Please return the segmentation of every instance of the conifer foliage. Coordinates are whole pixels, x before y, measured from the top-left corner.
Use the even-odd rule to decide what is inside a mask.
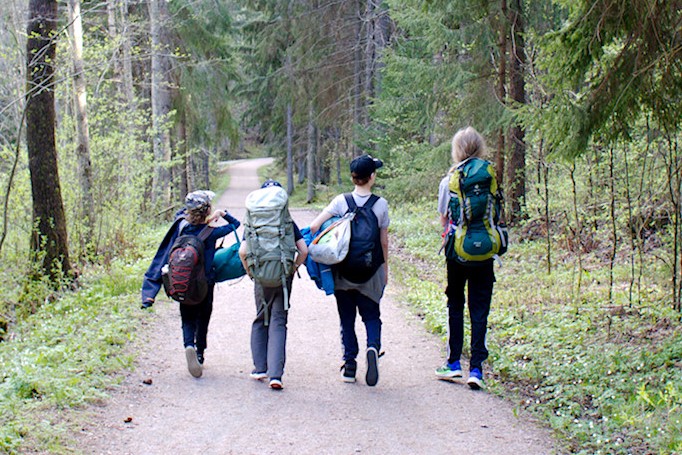
[[[35,232],[33,250],[44,252],[44,272],[70,269],[69,259],[84,263],[108,260],[143,220],[171,215],[185,191],[210,186],[216,161],[264,153],[280,158],[290,195],[303,188],[306,202],[316,202],[318,189],[343,183],[348,160],[362,152],[374,153],[389,162],[381,175],[386,194],[397,202],[413,202],[431,195],[450,164],[449,141],[456,130],[470,124],[485,134],[498,179],[506,192],[506,218],[514,226],[538,233],[547,244],[547,270],[551,272],[553,242],[565,242],[572,253],[589,254],[608,244],[610,266],[626,258],[643,268],[649,248],[665,248],[660,258],[669,272],[674,307],[682,306],[682,254],[680,120],[682,106],[680,0],[591,1],[483,0],[306,0],[302,1],[256,0],[174,2],[109,0],[101,4],[81,0],[82,55],[74,55],[63,31],[72,24],[65,3],[33,0],[2,15],[0,31],[0,70],[11,76],[1,80],[0,145],[5,193],[0,255],[15,255],[31,249],[27,232]],[[87,130],[91,176],[83,180],[87,154],[76,154]],[[73,101],[87,96],[87,122]],[[21,61],[22,48],[28,49],[28,61]]]

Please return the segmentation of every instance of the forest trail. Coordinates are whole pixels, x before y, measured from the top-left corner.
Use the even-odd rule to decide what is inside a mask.
[[[316,288],[304,269],[293,285],[287,346],[287,360],[282,392],[270,390],[267,384],[249,378],[252,367],[249,342],[250,326],[255,313],[252,282],[247,278],[217,285],[203,376],[196,380],[187,372],[177,306],[160,294],[149,326],[141,329],[144,343],[140,343],[136,367],[106,402],[85,411],[91,417],[76,441],[82,453],[95,454],[379,454],[552,454],[554,445],[548,431],[524,415],[516,416],[510,404],[486,393],[472,391],[462,383],[449,383],[436,380],[433,371],[443,360],[443,342],[423,328],[422,323],[397,298],[398,287],[390,281],[382,305],[384,357],[380,360],[380,379],[376,388],[364,385],[365,356],[359,358],[358,382],[350,385],[341,381],[341,350],[335,299]],[[243,220],[245,195],[260,185],[255,171],[265,160],[238,161],[230,165],[231,185],[214,206],[227,209],[236,217]],[[308,225],[316,213],[292,208],[292,215],[301,228]],[[359,340],[364,347],[364,329],[358,321]],[[152,379],[152,385],[142,384],[145,379]]]

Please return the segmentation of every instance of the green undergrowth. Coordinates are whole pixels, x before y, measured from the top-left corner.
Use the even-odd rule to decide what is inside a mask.
[[[501,266],[496,265],[496,279],[487,343],[491,355],[486,366],[486,380],[490,391],[505,397],[555,431],[560,453],[595,454],[682,454],[682,333],[679,313],[672,310],[665,289],[665,275],[646,276],[641,301],[629,302],[629,267],[625,264],[614,269],[614,290],[611,300],[608,295],[609,269],[593,257],[586,256],[579,291],[575,258],[557,251],[553,273],[547,273],[542,242],[513,243]],[[403,297],[424,320],[429,329],[446,339],[447,319],[444,258],[436,254],[440,245],[439,226],[433,209],[405,206],[392,210],[392,232],[398,257],[391,260],[394,282],[403,283]],[[465,338],[465,358],[469,355]]]
[[[108,391],[123,379],[121,372],[133,365],[134,358],[131,346],[145,313],[140,311],[138,303],[141,278],[148,264],[148,260],[119,258],[104,266],[91,266],[83,271],[76,291],[65,291],[46,300],[29,316],[20,318],[8,328],[5,341],[0,344],[0,363],[3,367],[0,379],[0,453],[72,453],[70,433],[75,430],[69,426],[73,416],[69,411],[106,398]],[[141,240],[135,251],[153,251],[163,231],[157,231]]]
[[[109,390],[123,379],[123,372],[130,368],[135,360],[133,349],[139,327],[150,313],[139,310],[139,295],[142,277],[168,225],[154,229],[142,228],[142,234],[136,234],[116,258],[99,265],[89,264],[82,269],[75,289],[55,292],[52,285],[46,281],[21,282],[21,274],[11,272],[22,268],[22,264],[1,264],[0,277],[8,276],[8,288],[0,302],[0,317],[0,333],[4,341],[0,342],[0,430],[0,453],[10,454],[29,453],[72,454],[74,450],[70,436],[77,426],[77,417],[71,411],[106,398]],[[225,174],[215,179],[212,189],[221,193],[229,183],[229,176]]]

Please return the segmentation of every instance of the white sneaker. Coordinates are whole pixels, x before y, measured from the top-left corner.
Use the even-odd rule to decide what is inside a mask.
[[[269,382],[270,389],[279,390],[283,389],[283,385],[281,380],[276,378],[271,378]]]
[[[186,346],[185,351],[186,357],[188,370],[193,377],[198,378],[202,376],[202,366],[199,362],[197,356],[196,350],[194,346]]]
[[[256,380],[261,380],[267,378],[267,373],[265,372],[258,372],[254,370],[254,371],[251,372],[249,376],[253,379]]]

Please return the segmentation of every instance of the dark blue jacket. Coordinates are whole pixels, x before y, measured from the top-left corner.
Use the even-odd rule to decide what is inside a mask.
[[[141,292],[142,303],[155,299],[162,286],[161,269],[168,261],[168,257],[171,247],[180,233],[182,227],[182,234],[193,235],[198,235],[207,224],[194,225],[183,223],[184,217],[180,211],[178,216],[164,237],[149,267],[144,276]],[[235,230],[241,225],[239,221],[228,213],[223,217],[229,224],[214,228],[205,242],[205,268],[206,276],[209,282],[214,282],[213,262],[216,241]]]

